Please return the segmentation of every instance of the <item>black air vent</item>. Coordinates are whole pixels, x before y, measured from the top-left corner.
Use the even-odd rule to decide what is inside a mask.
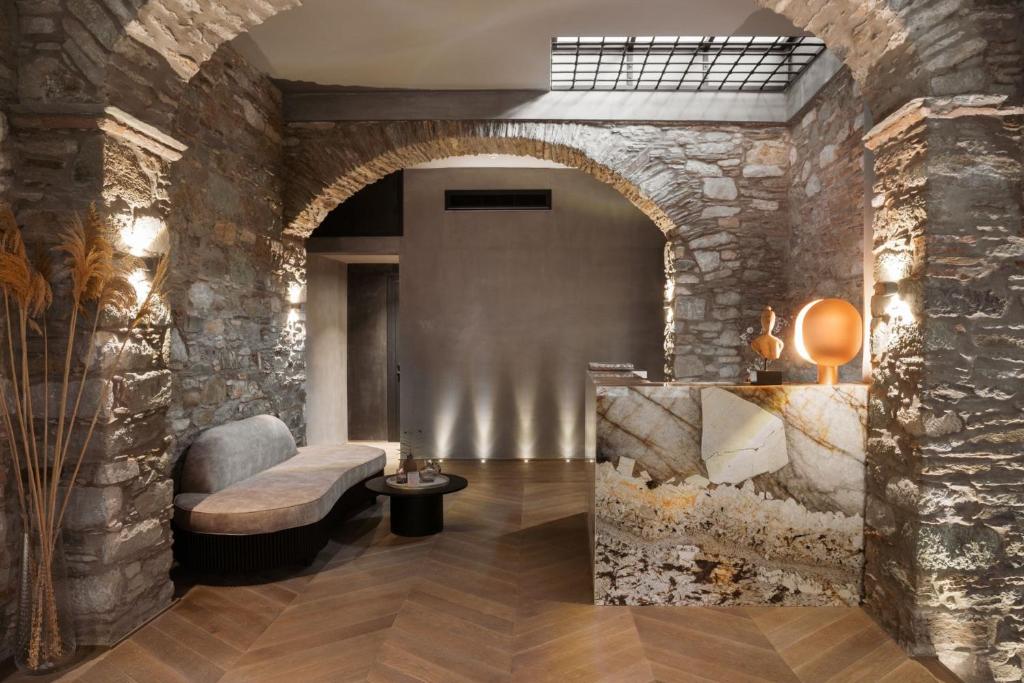
[[[453,211],[466,210],[550,210],[552,206],[552,193],[550,189],[538,190],[445,190],[445,210]]]

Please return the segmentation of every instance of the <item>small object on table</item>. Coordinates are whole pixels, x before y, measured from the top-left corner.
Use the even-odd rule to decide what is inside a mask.
[[[365,483],[368,489],[380,495],[385,495],[391,497],[390,518],[391,532],[396,535],[414,537],[431,535],[443,531],[443,496],[466,488],[469,484],[465,478],[450,474],[444,476],[445,482],[436,481],[427,485],[422,484],[418,487],[389,485],[388,479],[384,477],[377,477]]]
[[[437,475],[441,474],[441,468],[440,461],[434,457],[430,459],[426,460],[423,468],[420,472],[422,480],[428,482],[433,481]]]
[[[449,482],[449,478],[443,475],[437,475],[433,481],[428,482],[424,480],[415,473],[408,475],[408,479],[405,483],[397,481],[397,476],[386,477],[385,481],[387,485],[396,488],[412,491],[430,489],[428,488],[443,486]]]
[[[418,466],[416,461],[413,456],[411,448],[407,453],[405,458],[401,461],[400,466],[407,474],[418,471]]]
[[[762,368],[754,371],[751,382],[756,385],[777,385],[782,384],[782,371],[768,371],[768,363],[779,358],[785,345],[782,339],[774,336],[772,332],[776,322],[776,315],[770,306],[765,306],[760,317],[762,333],[751,342],[750,346],[762,359]]]

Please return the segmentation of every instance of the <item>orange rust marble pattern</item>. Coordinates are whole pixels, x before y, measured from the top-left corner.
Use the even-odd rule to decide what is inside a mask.
[[[867,386],[861,385],[788,385],[767,387],[638,383],[597,388],[597,464],[595,478],[595,602],[599,604],[794,605],[856,605],[862,591],[864,478]]]

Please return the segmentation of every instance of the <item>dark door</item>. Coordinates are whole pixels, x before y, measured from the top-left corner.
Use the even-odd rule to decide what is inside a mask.
[[[396,442],[400,440],[400,412],[399,408],[400,376],[400,368],[398,360],[399,318],[399,274],[397,264],[392,271],[387,274],[387,357],[389,373],[387,383],[387,433],[388,441]]]
[[[398,305],[398,266],[393,264],[350,264],[348,271],[348,394],[349,434],[351,440],[399,440],[397,367]]]

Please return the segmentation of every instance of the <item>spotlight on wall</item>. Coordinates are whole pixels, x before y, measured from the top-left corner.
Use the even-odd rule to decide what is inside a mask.
[[[141,306],[143,302],[149,294],[152,284],[149,278],[149,274],[143,269],[139,268],[131,272],[127,279],[135,291],[136,301],[136,306]]]
[[[131,255],[139,257],[150,256],[166,251],[166,236],[165,225],[160,218],[153,216],[141,216],[133,218],[124,216],[123,225],[120,230],[121,247]]]
[[[913,322],[915,317],[909,303],[899,294],[895,294],[890,296],[885,305],[885,314],[898,324],[905,324]]]
[[[806,361],[818,365],[818,384],[838,384],[838,367],[852,360],[861,349],[863,337],[863,327],[861,315],[850,303],[840,299],[829,298],[810,301],[798,314],[795,325],[794,342],[798,354]]]
[[[301,283],[293,282],[288,287],[288,314],[287,319],[289,323],[294,323],[298,321],[300,317],[300,312],[303,308],[305,301],[305,296],[306,292],[305,288]]]

